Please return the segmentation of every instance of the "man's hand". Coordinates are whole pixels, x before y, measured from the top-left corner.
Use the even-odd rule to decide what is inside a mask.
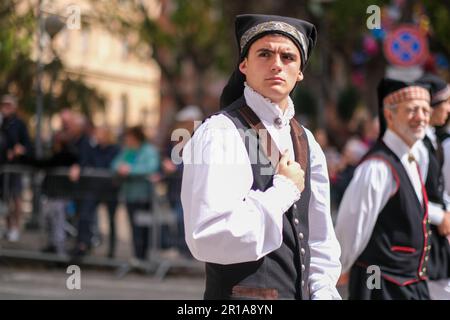
[[[79,165],[77,164],[75,164],[71,166],[69,170],[69,177],[70,181],[75,182],[79,180],[80,176],[81,169]]]
[[[177,169],[176,165],[174,164],[170,158],[164,158],[161,164],[163,171],[166,174],[170,174],[174,173]]]
[[[131,170],[130,166],[127,164],[123,163],[118,166],[117,171],[120,176],[124,177],[128,175],[130,175],[129,174]]]
[[[27,152],[26,151],[25,147],[20,144],[16,144],[14,147],[14,153],[15,157],[18,157],[23,155]]]
[[[345,272],[347,273],[342,273],[339,278],[337,283],[336,286],[343,286],[348,285],[349,281],[350,272]]]
[[[287,149],[282,156],[279,162],[277,170],[277,174],[282,175],[294,182],[294,183],[298,188],[301,193],[304,188],[304,172],[298,162],[293,161],[289,159],[289,154]]]
[[[446,236],[450,235],[450,212],[446,212],[445,211],[443,220],[441,223],[437,228],[440,235],[442,236]]]

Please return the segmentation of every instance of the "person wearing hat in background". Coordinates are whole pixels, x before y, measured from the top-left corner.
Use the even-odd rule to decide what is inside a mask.
[[[450,205],[445,197],[444,184],[444,178],[442,168],[444,161],[444,155],[442,145],[436,134],[436,127],[444,125],[450,112],[450,86],[441,78],[432,74],[426,74],[417,81],[430,86],[432,108],[430,120],[430,125],[427,129],[423,144],[426,149],[428,166],[424,175],[427,179],[424,179],[429,202],[429,214],[431,225],[431,235],[430,233],[431,248],[428,274],[430,279],[436,280],[450,277],[450,246],[449,242],[450,230]]]
[[[349,299],[376,300],[409,299],[430,299],[427,283],[427,264],[429,253],[427,199],[418,164],[415,159],[422,158],[420,142],[424,137],[430,114],[430,95],[429,90],[416,84],[389,79],[382,79],[378,87],[380,134],[378,141],[369,151],[355,171],[353,178],[346,190],[339,208],[336,225],[336,233],[342,249],[341,259],[343,275],[350,271],[349,282]],[[376,266],[380,272],[380,278],[372,281],[374,273],[370,266]]]
[[[175,146],[181,151],[183,147],[179,140],[173,139],[172,135],[176,136],[178,131],[182,130],[191,136],[194,131],[196,123],[200,123],[204,117],[201,108],[195,105],[187,105],[175,114],[175,118],[170,131],[171,135],[168,138],[162,153],[161,169],[164,174],[165,180],[167,184],[167,198],[171,208],[175,214],[177,222],[176,226],[176,234],[172,236],[166,226],[162,226],[162,248],[165,249],[173,245],[177,249],[176,254],[181,253],[183,256],[191,258],[191,256],[185,240],[183,210],[180,196],[181,192],[183,169],[183,163],[180,161],[173,161],[172,156]],[[188,142],[184,140],[182,142]]]
[[[442,172],[444,177],[444,190],[445,188],[444,196],[447,202],[450,203],[450,115],[447,120],[445,125],[438,128],[436,132],[439,140],[441,142],[444,156],[444,160],[442,168]]]
[[[24,160],[32,157],[32,149],[31,142],[26,125],[23,120],[18,117],[17,112],[18,107],[17,98],[11,94],[7,94],[2,96],[0,103],[1,107],[2,122],[0,129],[3,140],[4,150],[2,150],[2,163],[9,164],[19,164]],[[22,178],[20,174],[14,173],[9,175],[8,195],[10,198],[13,210],[10,210],[7,220],[7,224],[8,230],[6,234],[7,241],[16,242],[20,239],[21,215],[22,211],[21,206]],[[3,187],[3,178],[1,180],[2,185]],[[6,193],[8,191],[2,190]]]
[[[205,299],[341,299],[336,289],[336,284],[341,268],[339,260],[340,248],[335,236],[330,215],[329,184],[325,156],[310,131],[300,126],[294,118],[294,105],[289,95],[297,83],[303,79],[303,72],[316,40],[316,29],[312,24],[298,19],[278,16],[245,14],[237,16],[235,21],[236,35],[240,52],[239,64],[221,95],[221,111],[207,119],[196,131],[183,150],[184,169],[181,195],[185,219],[186,241],[194,257],[206,263],[206,278]]]

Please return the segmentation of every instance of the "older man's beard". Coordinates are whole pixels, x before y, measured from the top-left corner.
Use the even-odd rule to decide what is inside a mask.
[[[401,125],[400,128],[397,124],[397,131],[400,135],[401,133],[401,138],[406,142],[412,145],[413,144],[420,140],[422,140],[425,136],[425,131],[426,125],[421,125],[420,128],[420,133],[418,130],[414,130],[414,129],[407,125]]]

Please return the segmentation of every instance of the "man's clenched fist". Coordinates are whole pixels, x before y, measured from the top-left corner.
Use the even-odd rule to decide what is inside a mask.
[[[283,154],[279,162],[277,170],[277,174],[280,174],[293,181],[298,188],[301,193],[304,188],[304,172],[298,162],[289,159],[289,153],[287,149]]]

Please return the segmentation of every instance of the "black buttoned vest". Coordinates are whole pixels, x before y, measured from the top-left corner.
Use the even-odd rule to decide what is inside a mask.
[[[400,160],[383,142],[379,141],[366,156],[364,160],[371,159],[379,159],[387,163],[391,170],[398,187],[379,214],[368,244],[357,260],[355,264],[364,267],[372,265],[379,266],[383,277],[387,280],[401,286],[410,284],[421,280],[425,280],[427,275],[427,263],[429,259],[430,244],[429,239],[429,229],[427,209],[427,196],[423,187],[424,200],[422,205],[419,201],[409,177]]]
[[[305,173],[305,187],[300,198],[283,216],[283,239],[281,247],[256,261],[225,265],[210,263],[206,263],[206,280],[205,299],[309,299],[308,279],[310,262],[310,252],[308,244],[308,210],[311,191],[310,182],[309,148],[305,151],[308,166],[303,169]],[[259,149],[257,161],[252,162],[253,182],[252,189],[264,191],[273,185],[274,170],[265,155]],[[245,99],[242,97],[220,112],[225,115],[234,123],[237,129],[250,130],[250,126],[238,111],[239,108],[245,107]],[[252,139],[243,139],[250,158],[249,145]],[[272,174],[260,174],[265,170],[271,170]],[[259,139],[253,130],[253,138]],[[301,129],[303,135],[306,140],[306,133]],[[232,251],[222,253],[233,255]]]

